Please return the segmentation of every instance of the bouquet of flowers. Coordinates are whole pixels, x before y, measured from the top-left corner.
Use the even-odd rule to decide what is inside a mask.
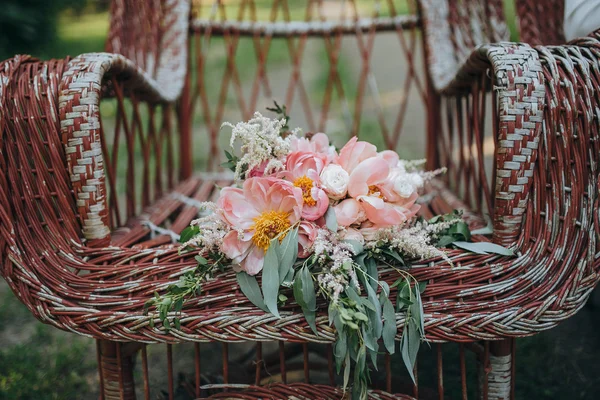
[[[205,215],[194,221],[181,235],[182,251],[197,251],[198,267],[182,276],[179,283],[169,286],[168,293],[147,302],[157,307],[167,328],[171,326],[168,315],[171,310],[180,311],[186,297],[199,293],[202,281],[210,278],[214,271],[234,268],[242,292],[258,307],[279,317],[278,307],[289,300],[280,288],[287,288],[303,311],[309,326],[318,335],[316,316],[318,296],[326,299],[329,324],[335,326],[338,335],[334,351],[338,372],[344,367],[344,387],[348,386],[352,362],[354,363],[353,398],[366,398],[369,375],[367,356],[376,364],[380,338],[389,354],[394,352],[397,329],[396,312],[405,312],[400,347],[404,361],[411,376],[420,342],[424,335],[421,294],[426,284],[418,282],[408,273],[409,259],[447,256],[438,244],[470,240],[470,233],[458,212],[426,221],[417,218],[419,191],[427,181],[444,171],[423,172],[418,169],[422,162],[404,161],[393,151],[378,151],[374,145],[352,138],[338,152],[323,132],[300,138],[298,130],[289,131],[285,106],[274,109],[284,116],[279,119],[269,119],[256,112],[250,121],[227,126],[232,128],[231,152],[226,152],[228,162],[224,165],[234,170],[234,186],[222,188],[217,202],[204,202]],[[377,278],[380,265],[398,271],[398,280],[390,286]],[[390,299],[391,287],[397,287],[396,307]]]

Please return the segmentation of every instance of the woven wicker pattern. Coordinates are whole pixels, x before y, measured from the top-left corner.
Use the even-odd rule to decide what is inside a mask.
[[[321,336],[316,337],[307,329],[299,315],[286,312],[281,320],[253,309],[237,288],[232,274],[224,275],[205,286],[205,295],[189,302],[184,310],[181,330],[164,331],[159,327],[151,328],[142,307],[149,295],[176,280],[178,275],[195,264],[191,256],[178,256],[176,248],[170,246],[147,249],[148,245],[92,248],[71,244],[57,252],[54,241],[59,229],[48,235],[52,227],[67,226],[74,231],[70,208],[40,207],[35,214],[20,207],[21,198],[31,198],[43,202],[44,196],[30,193],[28,188],[43,186],[41,174],[22,175],[14,160],[37,159],[34,154],[55,151],[52,143],[19,145],[29,118],[4,119],[3,148],[5,172],[9,174],[4,210],[9,228],[18,216],[29,222],[6,234],[15,244],[3,257],[3,274],[25,298],[38,317],[63,328],[100,338],[149,342],[192,340],[266,340],[270,339],[332,341],[333,333],[320,318]],[[476,255],[455,251],[452,255],[454,267],[435,261],[418,264],[413,271],[417,279],[430,281],[426,294],[427,334],[432,341],[489,339],[528,334],[550,327],[575,312],[583,303],[598,279],[594,260],[597,189],[596,152],[574,151],[583,141],[596,144],[597,130],[585,120],[596,118],[595,114],[565,115],[553,106],[545,110],[546,131],[542,133],[544,150],[540,168],[534,170],[532,188],[537,196],[527,199],[515,196],[503,210],[524,210],[526,218],[519,237],[520,256],[516,259]],[[540,49],[546,63],[547,105],[560,104],[553,96],[569,99],[567,90],[578,87],[582,103],[593,109],[598,101],[596,91],[586,90],[577,74],[590,73],[589,84],[595,86],[597,40],[588,38],[575,53],[559,48]],[[36,74],[22,75],[25,70],[51,75],[50,83],[61,81],[66,88],[72,76],[63,64],[30,62],[21,66],[20,79],[36,80]],[[165,196],[144,214],[154,225],[159,226],[183,204],[177,197]],[[192,180],[179,187],[176,192],[188,197],[206,198],[211,195],[212,183]],[[428,212],[445,212],[462,204],[450,193],[438,188],[439,198],[431,203]],[[56,100],[58,93],[49,92],[47,97],[31,96],[37,103],[25,109],[58,110]],[[55,164],[44,167],[58,172],[64,169],[72,149],[67,135],[64,158],[46,157]],[[70,207],[67,188],[70,184],[62,171],[61,180],[51,179],[58,187],[50,193],[58,193]],[[489,46],[484,52],[497,58],[512,57],[511,48]],[[48,118],[37,121],[39,130],[57,135],[56,122]],[[3,89],[12,93],[2,98],[4,110],[12,110],[8,100],[17,93],[16,79]],[[562,169],[572,164],[571,174],[553,174],[558,159],[573,161],[561,164]],[[138,232],[150,232],[149,227],[138,221],[128,234],[139,238]],[[577,58],[577,64],[558,63],[554,55]],[[395,277],[391,271],[382,271],[382,277],[391,282]],[[506,86],[521,77],[506,73]],[[57,88],[40,79],[43,91]],[[533,164],[523,163],[522,171],[530,171]],[[573,176],[586,180],[575,186]],[[28,254],[32,252],[42,257],[37,261]],[[563,116],[572,122],[564,128]],[[556,212],[568,213],[573,217],[558,216]],[[135,244],[125,236],[120,242]],[[90,271],[84,276],[70,271]],[[77,235],[72,235],[66,242],[76,241]],[[563,132],[561,137],[554,136],[549,132]],[[48,225],[51,216],[58,225]],[[68,112],[56,114],[68,119]],[[42,228],[29,231],[28,225]],[[81,86],[81,93],[87,92],[87,86]],[[474,219],[473,224],[483,224],[481,220]],[[563,193],[556,198],[550,193]],[[3,81],[10,76],[5,71]]]
[[[528,0],[516,0],[517,13],[519,16],[518,21],[520,40],[533,46],[540,45],[560,45],[566,42],[564,34],[565,4],[565,0],[546,0],[542,1]]]
[[[344,398],[344,393],[339,389],[330,386],[322,385],[311,385],[299,383],[286,385],[280,384],[275,384],[263,387],[253,386],[249,386],[242,391],[228,392],[210,396],[209,399],[245,399],[249,400],[270,399],[285,400],[283,399],[314,400],[338,400]],[[405,395],[394,395],[379,391],[370,391],[368,398],[370,400],[410,400],[415,398]],[[235,385],[221,385],[224,387],[235,387]],[[220,385],[209,385],[214,387]],[[238,385],[243,387],[248,385]]]
[[[430,119],[428,152],[434,164],[450,166],[448,176],[428,187],[421,215],[428,217],[460,208],[472,228],[485,226],[485,210],[493,214],[494,241],[514,247],[516,258],[451,251],[452,265],[438,259],[415,261],[411,274],[429,284],[423,295],[427,339],[433,342],[491,340],[529,335],[551,328],[580,309],[600,278],[600,223],[598,158],[600,153],[600,43],[598,36],[578,40],[567,46],[546,47],[504,43],[474,47],[507,35],[498,4],[472,0],[455,3],[422,1],[421,8],[431,77],[427,97]],[[130,12],[121,11],[125,3],[115,2],[110,46],[136,60],[108,53],[85,54],[74,59],[42,62],[21,55],[0,64],[0,271],[14,292],[39,320],[67,331],[113,342],[171,343],[186,341],[281,341],[331,343],[336,337],[323,312],[317,319],[318,336],[311,332],[295,304],[284,307],[281,320],[254,308],[239,290],[232,272],[222,274],[204,285],[203,294],[185,303],[179,329],[164,330],[153,310],[145,314],[143,304],[155,291],[161,292],[196,264],[192,254],[179,254],[174,239],[198,213],[197,203],[216,196],[215,184],[228,185],[227,176],[197,176],[184,181],[155,201],[145,198],[143,211],[128,210],[126,222],[110,217],[117,203],[108,197],[114,172],[108,160],[98,115],[101,96],[116,95],[121,105],[125,96],[154,105],[176,99],[180,89],[178,68],[187,63],[173,53],[164,59],[156,55],[163,39],[147,36],[138,55],[130,36],[122,35]],[[267,388],[243,387],[246,398],[315,398],[315,390],[324,398],[339,398],[335,388],[303,385],[274,385]],[[513,358],[504,354],[490,357],[490,384],[484,397],[501,398],[510,390],[509,372]],[[485,91],[493,89],[494,175],[491,186],[483,168]],[[105,397],[121,397],[124,387],[111,387],[122,378],[118,367],[130,361],[114,362],[102,358],[107,380]],[[175,48],[183,46],[183,9],[171,2],[160,2],[163,11],[178,10],[172,20]],[[191,108],[180,108],[184,146]],[[379,278],[391,283],[398,277],[394,270],[382,269]],[[191,95],[184,84],[182,103],[189,104]],[[173,71],[173,86],[159,70]],[[371,392],[372,398],[395,398],[382,393]],[[150,10],[142,7],[139,15],[151,16]],[[398,326],[403,328],[403,315],[398,314]],[[236,74],[230,66],[228,80]],[[475,241],[490,240],[476,235]]]

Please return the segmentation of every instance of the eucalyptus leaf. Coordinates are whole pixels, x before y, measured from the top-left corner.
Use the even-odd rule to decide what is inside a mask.
[[[195,260],[201,265],[206,265],[208,264],[208,260],[205,258],[199,255],[197,255],[196,257],[195,255]]]
[[[305,303],[302,291],[302,280],[300,276],[300,274],[296,274],[293,284],[293,290],[294,298],[297,304],[303,308],[307,307],[306,303]],[[331,314],[330,312],[330,316],[331,318]]]
[[[349,244],[353,247],[353,251],[355,255],[359,255],[359,254],[363,253],[364,247],[359,241],[351,239],[346,239],[342,241]]]
[[[454,224],[448,229],[448,233],[457,238],[464,241],[469,241],[471,237],[471,234],[469,230],[468,225],[462,220]]]
[[[236,274],[236,278],[239,286],[242,291],[247,298],[256,306],[264,311],[268,311],[268,310],[264,302],[262,294],[256,278],[247,274],[247,273],[243,271]]]
[[[474,253],[481,254],[497,254],[507,256],[513,256],[514,252],[511,250],[499,245],[493,243],[485,242],[474,242],[476,243],[468,242],[458,241],[451,243],[455,246]]]
[[[385,249],[384,248],[383,253],[399,262],[401,264],[400,265],[404,266],[405,265],[405,261],[404,260],[396,250],[390,249]]]
[[[373,332],[374,336],[377,338],[381,337],[382,331],[383,326],[382,325],[381,306],[378,299],[375,291],[370,285],[366,285],[368,296],[369,301],[375,306],[375,310],[368,309],[367,312]]]
[[[281,283],[285,280],[293,266],[298,254],[298,227],[290,230],[286,235],[279,246],[278,252],[279,260],[279,278]]]
[[[410,376],[414,383],[416,383],[413,371],[414,369],[414,362],[416,359],[416,353],[413,358],[415,345],[414,344],[415,341],[420,339],[417,335],[416,328],[414,328],[415,325],[408,319],[404,327],[404,328],[400,344],[402,358],[405,365]],[[417,350],[418,352],[418,345]]]
[[[382,301],[383,305],[383,316],[384,320],[382,334],[383,341],[386,348],[389,354],[394,354],[395,350],[395,337],[397,332],[396,317],[393,306],[390,300],[387,297]]]
[[[334,355],[336,359],[336,364],[338,374],[342,364],[347,355],[348,348],[347,339],[347,333],[343,330],[338,332],[337,339],[334,345]]]
[[[279,291],[280,282],[279,277],[279,255],[278,257],[279,249],[279,243],[277,239],[272,240],[265,255],[262,273],[262,288],[264,296],[264,301],[267,308],[271,313],[277,317],[280,317],[277,307],[277,302]]]
[[[374,290],[377,290],[378,282],[378,273],[377,264],[374,258],[366,258],[365,261],[366,271],[370,278],[368,279],[371,286]]]
[[[493,234],[493,229],[491,225],[488,225],[488,226],[471,231],[471,235],[489,235]]]
[[[337,217],[336,217],[334,209],[331,207],[329,207],[326,212],[324,218],[325,216],[326,227],[332,232],[337,232],[338,228]]]
[[[316,326],[316,296],[314,284],[312,277],[307,267],[303,267],[300,271],[299,276],[301,283],[301,290],[303,301],[304,307],[302,307],[305,318],[313,331],[317,336],[318,334]]]
[[[282,286],[288,287],[292,286],[294,279],[295,272],[293,267],[289,269],[287,275],[284,277],[282,282],[281,283]]]
[[[439,247],[446,247],[456,241],[456,238],[450,235],[442,235],[437,241],[436,246]]]
[[[371,329],[371,324],[363,324],[362,331],[363,340],[367,348],[373,351],[377,351],[378,347],[377,338],[374,336],[373,329]]]
[[[351,354],[347,353],[344,363],[345,367],[344,368],[343,391],[344,390],[348,387],[350,374],[351,370],[350,361],[350,355]],[[338,370],[338,375],[339,373],[339,368]]]
[[[372,350],[368,349],[368,352],[371,359],[372,365],[377,372],[378,370],[378,364],[377,359],[378,353],[378,349],[376,350]],[[368,376],[368,370],[366,376],[367,378]]]
[[[316,310],[316,296],[314,284],[311,274],[307,267],[303,267],[300,272],[300,276],[302,281],[302,291],[304,300],[308,308],[314,311]]]
[[[329,326],[333,326],[332,325],[334,322],[334,320],[338,313],[337,309],[335,307],[333,302],[329,304],[328,309],[328,320]]]
[[[419,323],[420,321],[419,327],[420,333],[423,337],[425,335],[424,322],[424,314],[423,305],[421,297],[421,293],[420,288],[419,290],[415,290],[416,298],[416,305],[418,305]]]

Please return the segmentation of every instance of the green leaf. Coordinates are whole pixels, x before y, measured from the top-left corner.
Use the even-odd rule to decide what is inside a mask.
[[[295,272],[293,268],[291,268],[288,270],[288,274],[286,275],[281,283],[281,285],[287,287],[291,287],[293,283],[294,279],[294,276]]]
[[[279,260],[279,278],[281,284],[285,280],[293,266],[297,258],[298,252],[298,229],[297,227],[289,231],[279,246],[279,252],[278,250]]]
[[[368,296],[369,301],[375,306],[375,311],[368,309],[367,314],[369,317],[371,327],[373,331],[374,336],[377,338],[381,337],[382,331],[383,326],[382,325],[381,306],[378,299],[375,291],[370,285],[366,285]]]
[[[418,309],[417,314],[413,314],[416,315],[414,316],[419,315],[418,322],[419,320],[419,330],[421,335],[423,336],[425,335],[424,322],[424,314],[423,305],[420,292],[419,290],[415,290],[416,298],[416,305]]]
[[[208,264],[208,260],[205,258],[199,255],[198,254],[195,258],[196,261],[201,265],[206,265]]]
[[[279,245],[278,238],[270,241],[271,242],[265,255],[262,273],[262,289],[264,296],[264,301],[267,308],[271,313],[277,317],[280,317],[277,307],[277,298],[278,298],[280,282],[279,277]]]
[[[470,232],[472,236],[473,235],[489,235],[493,234],[493,229],[491,225],[487,225],[486,227],[474,230]]]
[[[180,312],[181,311],[183,306],[184,300],[183,298],[179,298],[179,299],[175,301],[174,306],[175,307],[173,307],[176,312]]]
[[[397,332],[396,317],[393,306],[388,297],[383,302],[383,315],[384,321],[382,333],[383,342],[389,354],[394,354],[395,350],[395,337]]]
[[[466,241],[470,241],[471,235],[468,226],[465,222],[461,220],[453,225],[448,229],[448,233],[457,238],[460,240]]]
[[[372,350],[368,349],[368,352],[372,362],[372,364],[375,370],[378,371],[378,363],[377,361],[378,349],[376,350]],[[369,371],[367,370],[365,375],[363,379],[364,380],[366,381],[369,376]]]
[[[362,330],[362,332],[363,340],[367,348],[373,351],[377,351],[378,350],[378,346],[377,339],[374,335],[373,329],[371,329],[371,324],[366,324],[366,327],[363,323]]]
[[[200,228],[197,226],[188,226],[181,232],[179,240],[180,243],[184,243],[190,240],[191,239],[200,232]]]
[[[365,375],[369,372],[366,369],[366,346],[361,346],[357,353],[354,376],[353,396],[351,397],[354,399],[361,399],[366,398],[366,382]]]
[[[314,333],[318,335],[316,324],[316,295],[313,281],[310,273],[307,267],[302,267],[295,277],[293,287],[294,298],[301,307],[306,320]],[[330,322],[332,318],[332,312],[330,309]]]
[[[346,357],[344,363],[345,367],[344,372],[343,387],[344,392],[348,386],[351,369],[350,360],[350,354],[348,353],[347,352]],[[338,370],[338,375],[339,373],[339,368]]]
[[[359,241],[351,239],[347,239],[342,241],[351,245],[353,249],[354,255],[358,255],[362,253],[363,253],[364,247]]]
[[[416,383],[413,372],[420,343],[420,338],[415,324],[409,319],[405,325],[400,345],[402,358],[413,382]]]
[[[450,235],[442,235],[438,240],[436,244],[436,247],[446,247],[456,241],[456,238]]]
[[[326,226],[329,230],[335,233],[338,229],[337,217],[336,217],[334,209],[330,206],[325,213],[325,218]]]
[[[383,253],[399,262],[401,264],[400,265],[404,266],[406,265],[404,259],[400,256],[396,250],[390,249],[383,249]]]
[[[371,277],[368,279],[372,288],[376,291],[378,286],[378,272],[376,260],[370,257],[365,259],[366,272]]]
[[[328,307],[328,322],[329,326],[332,326],[333,323],[338,314],[338,312],[334,305],[334,303],[330,303]]]
[[[455,246],[468,251],[479,254],[497,254],[507,256],[513,256],[514,252],[511,250],[499,245],[493,243],[485,242],[477,242],[473,243],[469,242],[458,241],[451,244]]]
[[[343,331],[338,331],[337,339],[334,345],[334,357],[335,355],[337,373],[339,374],[344,361],[348,355],[347,348],[347,334]]]
[[[243,271],[236,274],[237,281],[240,288],[246,297],[256,306],[264,311],[268,311],[268,310],[264,302],[262,294],[256,278],[247,274],[247,273]]]

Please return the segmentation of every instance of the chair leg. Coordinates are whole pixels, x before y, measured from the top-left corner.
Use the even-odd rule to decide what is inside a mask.
[[[489,358],[488,362],[480,365],[479,374],[480,398],[487,400],[508,400],[513,398],[514,391],[513,390],[514,385],[513,376],[513,343],[514,339],[505,339],[505,340],[489,342]],[[484,384],[487,379],[487,385]]]
[[[133,372],[134,363],[132,354],[124,354],[120,343],[103,340],[97,340],[97,346],[100,380],[100,400],[136,400]]]

